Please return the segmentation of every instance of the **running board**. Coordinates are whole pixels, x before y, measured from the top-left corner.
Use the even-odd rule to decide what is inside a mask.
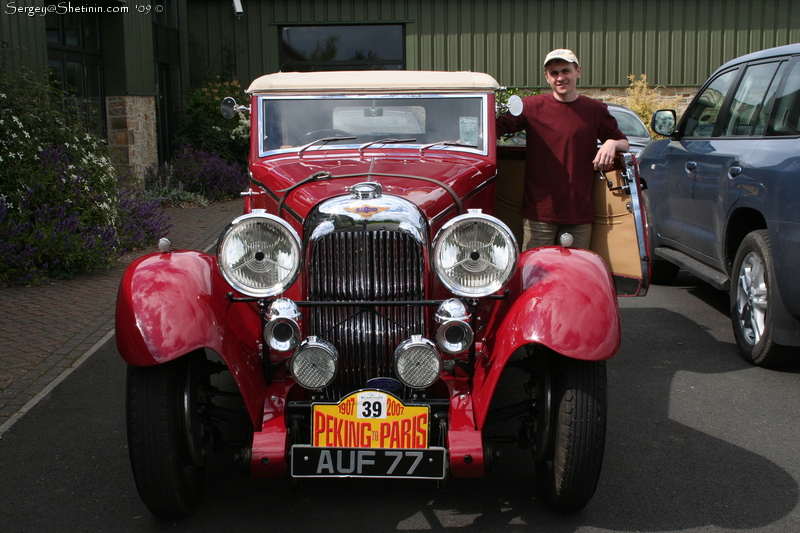
[[[684,253],[671,248],[659,247],[654,250],[656,255],[669,261],[677,265],[720,290],[728,290],[730,286],[730,279],[726,274],[699,261]]]

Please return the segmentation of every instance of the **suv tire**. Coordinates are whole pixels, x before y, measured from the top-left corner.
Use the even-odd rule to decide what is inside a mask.
[[[775,343],[772,334],[773,295],[772,290],[774,274],[769,235],[767,230],[757,230],[748,234],[742,242],[737,251],[732,271],[730,295],[731,317],[734,333],[739,350],[745,360],[759,366],[774,366],[786,362],[786,348]]]

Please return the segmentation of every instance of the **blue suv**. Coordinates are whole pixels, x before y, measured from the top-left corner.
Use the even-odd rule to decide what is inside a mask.
[[[656,110],[651,124],[655,132],[670,138],[652,142],[640,155],[640,172],[646,187],[645,202],[648,212],[653,282],[670,282],[681,267],[719,289],[730,291],[731,317],[736,340],[744,358],[761,366],[775,365],[800,356],[800,43],[747,54],[720,67],[700,90],[678,122],[674,110]]]

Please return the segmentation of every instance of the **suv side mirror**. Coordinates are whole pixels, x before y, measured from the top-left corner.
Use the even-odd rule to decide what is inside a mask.
[[[670,136],[675,132],[676,118],[676,114],[674,110],[668,109],[670,110],[658,110],[654,112],[651,121],[651,127],[654,132],[664,136]]]

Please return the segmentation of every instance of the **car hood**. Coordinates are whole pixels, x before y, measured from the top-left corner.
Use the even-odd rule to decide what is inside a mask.
[[[283,206],[303,219],[320,202],[332,197],[348,194],[351,186],[357,183],[371,181],[381,183],[383,194],[402,197],[415,204],[430,218],[451,209],[456,202],[453,193],[462,200],[480,192],[495,177],[496,168],[489,158],[446,150],[429,150],[421,158],[418,150],[360,156],[357,151],[346,153],[304,154],[298,158],[296,153],[264,159],[251,165],[252,179],[277,199],[283,198]]]

